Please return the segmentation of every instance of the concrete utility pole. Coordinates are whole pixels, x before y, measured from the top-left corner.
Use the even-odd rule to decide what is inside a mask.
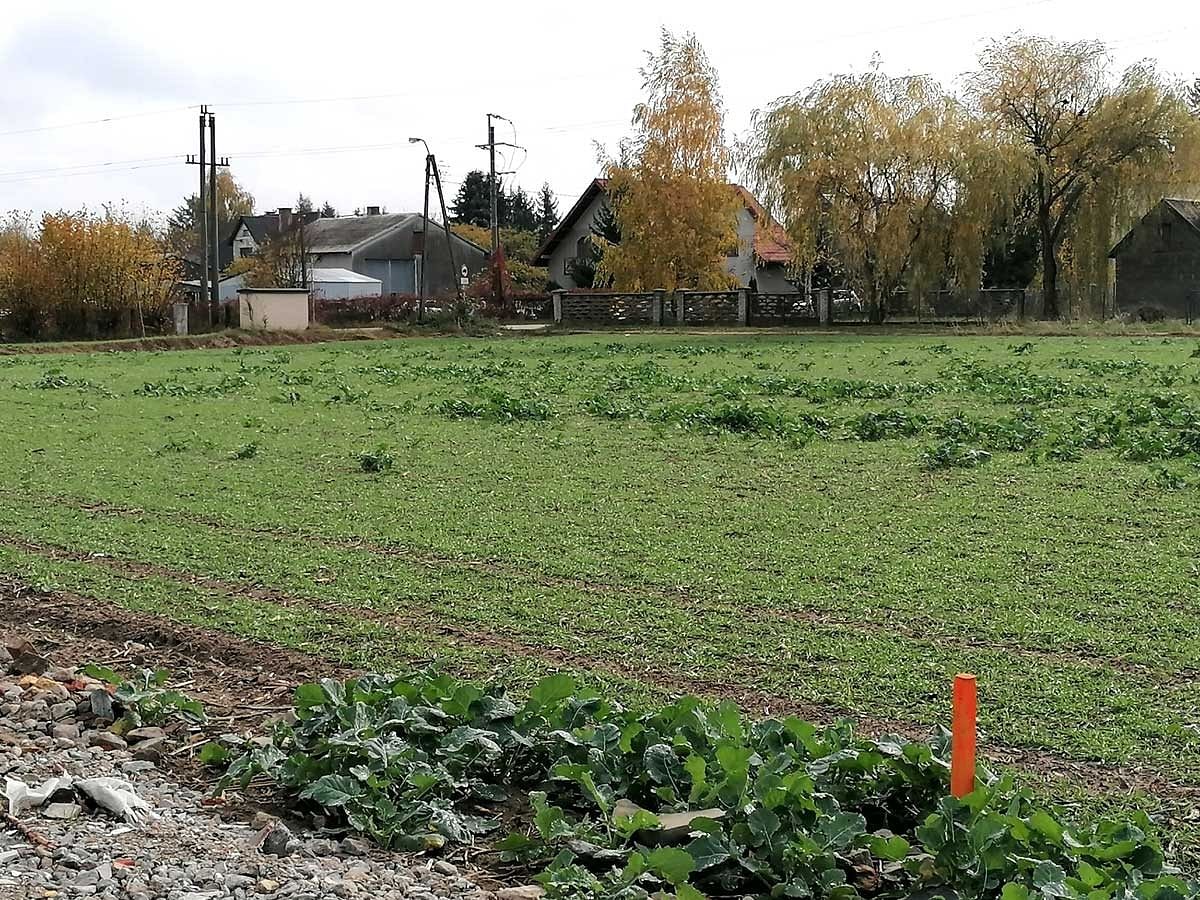
[[[202,105],[199,120],[199,211],[200,215],[199,230],[201,241],[201,255],[199,300],[201,305],[208,310],[205,320],[211,328],[211,309],[208,305],[208,265],[209,255],[207,198],[206,185],[206,161],[205,130],[207,122],[207,106]]]
[[[421,215],[421,261],[420,282],[416,291],[416,321],[425,323],[425,267],[428,257],[428,248],[430,248],[430,162],[434,156],[424,138],[408,138],[408,144],[425,144],[425,210]]]
[[[487,113],[488,137],[487,143],[475,146],[480,149],[489,150],[490,193],[490,219],[492,235],[492,244],[491,249],[494,256],[499,247],[499,186],[498,177],[507,174],[514,174],[514,171],[496,171],[496,147],[503,147],[522,150],[526,149],[516,144],[496,141],[493,120],[499,120],[511,123],[511,120],[497,114]]]
[[[465,297],[462,285],[458,278],[458,272],[454,252],[453,242],[439,171],[435,157],[431,153],[428,158],[435,182],[438,195],[442,218],[442,224],[446,239],[452,277],[455,279],[457,300],[461,303]]]
[[[211,225],[210,232],[211,254],[210,307],[214,316],[220,309],[220,295],[219,291],[220,273],[220,242],[218,208],[218,183],[217,171],[218,161],[216,153],[215,116],[210,112],[208,117],[210,147],[209,192]]]
[[[202,105],[199,120],[199,155],[188,154],[185,162],[190,165],[198,165],[200,172],[197,216],[194,222],[200,238],[199,304],[207,311],[203,319],[211,329],[214,311],[219,305],[219,277],[220,267],[217,168],[229,166],[229,158],[218,158],[216,154],[215,119],[206,105]],[[206,128],[208,139],[206,148]]]
[[[490,182],[490,213],[491,235],[491,248],[494,255],[499,246],[498,197],[498,182],[496,168],[496,158],[495,129],[492,123],[493,115],[488,113],[488,139]]]

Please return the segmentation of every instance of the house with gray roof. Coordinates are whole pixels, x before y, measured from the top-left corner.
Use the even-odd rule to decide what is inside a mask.
[[[280,207],[277,211],[259,215],[245,215],[240,217],[225,241],[221,256],[222,270],[233,260],[256,256],[266,242],[281,233],[285,233],[300,224],[307,224],[319,218],[319,212],[296,213],[289,207]]]
[[[1108,254],[1116,261],[1116,309],[1126,313],[1153,310],[1165,317],[1193,319],[1200,314],[1200,201],[1166,197],[1145,215]]]
[[[347,269],[380,280],[383,294],[398,293],[417,294],[423,266],[425,274],[425,292],[427,296],[445,296],[455,293],[461,267],[465,265],[471,278],[487,266],[487,252],[476,244],[450,232],[454,250],[454,262],[452,266],[443,225],[433,221],[426,222],[420,213],[408,213],[318,218],[304,227],[305,252],[314,267]]]

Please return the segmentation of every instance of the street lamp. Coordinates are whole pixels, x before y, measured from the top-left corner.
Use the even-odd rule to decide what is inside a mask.
[[[425,146],[426,152],[423,222],[422,261],[419,294],[419,320],[423,320],[425,293],[425,253],[428,241],[429,207],[429,183],[431,174],[437,190],[442,219],[442,227],[446,237],[447,248],[452,278],[457,271],[453,242],[449,226],[449,220],[436,159],[425,140],[418,137],[409,137],[409,143],[420,143]],[[459,280],[457,291],[457,297],[461,304],[463,300],[463,281]]]

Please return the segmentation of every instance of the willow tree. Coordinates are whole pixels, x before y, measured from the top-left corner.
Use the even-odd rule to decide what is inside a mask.
[[[1198,123],[1189,110],[1185,88],[1167,83],[1145,66],[1134,66],[1115,79],[1105,46],[1095,41],[1060,43],[1046,38],[1015,35],[991,44],[981,54],[978,71],[967,79],[972,100],[998,131],[1020,147],[1035,199],[1031,209],[1038,233],[1046,317],[1059,316],[1060,272],[1065,259],[1094,279],[1113,241],[1117,218],[1128,220],[1130,213],[1120,214],[1123,207],[1149,203],[1146,198],[1191,181]]]
[[[678,39],[664,29],[658,52],[651,54],[641,73],[647,99],[634,108],[635,136],[621,143],[618,159],[605,162],[611,207],[622,238],[619,243],[603,242],[596,278],[601,283],[610,279],[616,290],[681,289],[713,289],[731,286],[731,277],[724,268],[724,261],[737,242],[736,196],[727,181],[731,158],[724,137],[724,112],[716,73],[693,34]]]
[[[872,320],[880,323],[886,315],[888,299],[903,283],[918,288],[950,280],[967,290],[977,287],[985,249],[984,235],[1011,195],[1007,178],[1011,170],[1003,151],[959,102],[928,77],[890,78],[875,65],[866,74],[836,76],[755,113],[751,136],[744,149],[748,171],[760,194],[785,225],[795,245],[797,266],[809,269],[821,262],[832,262],[843,270],[851,286],[865,297]]]

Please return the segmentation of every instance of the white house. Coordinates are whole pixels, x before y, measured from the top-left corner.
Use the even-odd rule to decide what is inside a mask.
[[[739,185],[729,185],[740,201],[737,214],[738,245],[725,261],[726,269],[737,278],[739,285],[767,292],[789,292],[797,290],[797,285],[788,277],[793,255],[790,242],[782,226],[775,222],[749,191]],[[578,258],[589,258],[592,251],[590,241],[596,217],[608,204],[607,179],[598,178],[593,180],[538,250],[534,262],[547,267],[549,279],[566,289],[580,287],[571,273]]]
[[[302,223],[307,224],[321,217],[318,212],[296,213],[289,207],[281,207],[275,212],[258,215],[246,215],[239,218],[226,242],[232,248],[230,258],[234,260],[255,256],[269,239]]]

